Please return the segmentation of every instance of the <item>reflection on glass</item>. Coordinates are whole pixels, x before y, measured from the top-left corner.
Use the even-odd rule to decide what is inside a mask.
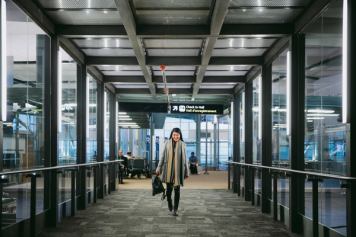
[[[287,84],[286,80],[287,76],[287,48],[284,52],[279,55],[277,59],[273,62],[272,67],[272,164],[276,166],[283,166],[288,167],[290,163],[289,152],[289,138],[287,135],[287,101],[286,97],[287,93]]]
[[[305,58],[306,56],[305,83],[306,87],[305,94],[305,118],[306,122],[305,127],[305,139],[304,152],[305,156],[306,170],[310,170],[328,173],[332,173],[346,175],[348,168],[349,126],[342,123],[342,37],[342,0],[337,0],[332,2],[324,12],[320,15],[318,19],[308,26],[306,30],[306,47]]]
[[[87,136],[87,162],[95,162],[97,157],[97,83],[95,79],[89,74],[87,74],[88,86],[88,96],[89,100],[87,106],[88,106],[87,110],[88,112],[87,117],[88,115],[88,122],[89,120],[87,131],[88,131]]]
[[[58,173],[58,202],[61,203],[71,200],[71,179],[72,175],[71,171],[65,171],[62,173]]]
[[[27,178],[25,174],[18,175],[9,175],[9,184],[3,187],[2,208],[2,212],[3,224],[7,225],[11,225],[21,221],[30,217],[30,201],[31,186],[30,182],[31,182],[30,178]],[[39,203],[42,210],[43,208],[43,201]]]
[[[59,60],[58,89],[58,98],[59,102],[58,121],[58,165],[72,164],[76,164],[77,150],[77,65],[75,61],[60,47],[59,54]]]
[[[324,225],[328,227],[341,234],[346,236],[346,206],[346,188],[341,188],[342,184],[339,180],[331,179],[325,179],[319,182],[319,196],[318,205],[319,213],[319,222]],[[312,218],[312,182],[305,182],[305,216]]]
[[[227,162],[232,153],[231,148],[232,150],[231,141],[231,136],[230,136],[232,132],[231,126],[230,117],[229,115],[226,115],[219,118],[218,119],[218,138],[216,142],[217,142],[218,146],[217,151],[218,149],[217,159],[218,157],[218,164],[217,169],[222,170],[226,170],[227,168]]]
[[[109,98],[108,99],[109,94],[106,90],[104,93],[104,102],[105,106],[104,108],[105,112],[104,125],[104,160],[109,160],[109,133],[110,115]]]
[[[262,92],[261,94],[262,85],[261,80],[261,76],[258,76],[253,82],[253,163],[261,163],[261,138],[262,140],[261,134],[262,130],[261,125],[261,107],[262,105],[261,100]]]
[[[50,49],[50,38],[24,13],[11,1],[6,1],[7,19],[6,18],[7,36],[7,50],[6,54],[7,62],[7,116],[6,120],[3,124],[3,169],[25,169],[43,166],[44,162],[44,102],[44,83],[47,76],[45,68],[49,68],[49,62],[48,53]]]

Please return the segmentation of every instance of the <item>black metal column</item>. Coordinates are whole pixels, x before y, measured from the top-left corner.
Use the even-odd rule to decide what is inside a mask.
[[[45,83],[46,90],[45,95],[45,111],[46,109],[45,116],[50,116],[45,118],[45,127],[49,133],[45,132],[45,155],[50,154],[50,159],[45,159],[45,166],[57,166],[58,162],[58,140],[57,136],[58,132],[58,108],[60,103],[62,103],[58,101],[58,84],[62,82],[60,82],[58,76],[58,58],[59,44],[58,37],[52,35],[51,42],[50,59],[51,67],[50,78],[46,78]],[[45,188],[49,188],[48,196],[45,196],[45,205],[49,205],[48,217],[46,217],[47,225],[54,227],[57,225],[57,213],[58,197],[57,193],[58,189],[57,176],[57,171],[53,170],[46,174],[45,180],[48,180],[49,183],[45,182]],[[49,104],[49,107],[46,103],[46,100]],[[47,93],[50,92],[50,95]]]
[[[267,166],[272,166],[272,112],[271,113],[272,105],[272,64],[262,66],[262,165]],[[263,213],[270,213],[271,209],[270,201],[271,197],[271,176],[268,170],[264,169],[262,171],[262,193],[261,198],[262,200],[261,209]]]
[[[304,170],[304,121],[305,85],[305,38],[304,34],[298,34],[293,34],[291,41],[291,86],[290,97],[291,103],[290,126],[290,139],[291,169],[298,170]],[[300,175],[292,174],[290,178],[290,227],[292,232],[297,233],[303,233],[303,218],[301,213],[304,213],[304,177]]]
[[[241,94],[235,96],[233,107],[233,118],[234,120],[232,121],[233,127],[233,161],[238,162],[240,161],[240,112]],[[240,194],[240,177],[239,168],[236,164],[233,167],[233,189],[234,193],[238,193],[239,196]]]
[[[253,86],[252,81],[250,81],[245,84],[245,163],[252,164],[253,156],[252,158],[253,148],[253,126],[252,122],[253,118]],[[247,168],[245,168],[245,199],[246,201],[250,201],[255,197],[252,197],[252,180],[253,180],[251,176],[252,174],[251,169]]]
[[[77,115],[77,164],[82,164],[86,163],[86,156],[87,156],[86,152],[87,122],[87,116],[88,116],[86,107],[89,106],[87,99],[87,85],[88,87],[87,78],[87,74],[86,65],[79,65],[78,63],[77,70],[77,101],[78,107],[77,105],[78,110]],[[81,210],[85,209],[87,205],[86,184],[86,174],[87,172],[85,167],[80,167],[79,170],[77,180],[77,193],[78,197],[77,204],[78,209]]]
[[[99,162],[104,161],[104,129],[105,115],[106,111],[104,111],[104,102],[105,104],[104,97],[105,90],[104,87],[104,83],[98,81],[98,85],[97,110],[97,161]],[[98,181],[97,180],[98,188],[98,198],[104,198],[104,170],[103,166],[99,166],[97,175]]]
[[[51,123],[58,121],[56,120],[52,121],[51,116],[51,99],[52,101],[51,89],[51,42],[50,38],[46,35],[37,35],[37,61],[40,60],[42,67],[38,69],[41,71],[37,75],[43,79],[44,91],[43,112],[44,118],[44,136],[43,153],[41,152],[44,159],[44,167],[51,167],[51,132],[46,132],[51,130]],[[48,171],[43,173],[44,175],[44,209],[46,210],[50,208],[50,172]]]
[[[351,103],[356,101],[356,80],[355,82],[356,74],[356,69],[355,65],[356,61],[356,44],[354,43],[356,40],[356,2],[353,0],[347,0],[348,6],[348,53],[347,57],[348,61],[348,72],[347,76],[348,86],[348,107],[349,115],[347,121],[350,125],[350,151],[349,162],[350,166],[349,168],[350,172],[349,175],[356,178],[356,161],[355,157],[356,153],[356,105],[351,106]],[[347,193],[347,236],[356,236],[356,182],[354,181],[349,183]]]
[[[109,94],[108,100],[109,98],[109,108],[110,112],[109,127],[109,148],[110,160],[115,160],[117,152],[116,151],[116,139],[117,133],[116,135],[117,117],[116,104],[115,95],[111,93],[107,93]],[[110,165],[109,165],[108,169],[109,175],[109,187],[108,189],[113,192],[116,188],[115,167],[117,166],[114,164]]]

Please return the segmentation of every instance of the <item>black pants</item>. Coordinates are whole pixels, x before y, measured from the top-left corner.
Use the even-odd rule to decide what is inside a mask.
[[[172,192],[173,188],[174,188],[174,210],[178,210],[179,203],[180,197],[180,186],[175,186],[173,187],[173,184],[171,183],[167,183],[167,191],[166,191],[168,206],[169,210],[172,210]]]

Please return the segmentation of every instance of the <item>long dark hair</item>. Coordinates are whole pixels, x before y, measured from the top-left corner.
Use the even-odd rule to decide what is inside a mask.
[[[180,140],[183,141],[184,141],[182,135],[181,130],[178,128],[173,128],[170,135],[169,139],[171,139],[172,138],[173,132],[179,133],[180,135]]]

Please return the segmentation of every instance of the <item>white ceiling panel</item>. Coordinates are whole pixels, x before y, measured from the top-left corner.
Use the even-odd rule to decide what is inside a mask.
[[[105,14],[104,11],[90,10],[81,10],[77,11],[67,10],[58,10],[56,11],[47,11],[48,16],[52,19],[58,24],[71,25],[115,25],[122,24],[120,15],[118,11],[109,11]]]
[[[200,53],[200,49],[147,49],[148,56],[198,56]]]
[[[215,56],[220,57],[218,56],[225,57],[234,57],[253,56],[262,56],[266,49],[250,49],[242,48],[240,49],[214,49],[212,55],[213,56]]]
[[[87,38],[83,39],[75,39],[73,40],[79,47],[84,48],[106,48],[108,47],[113,48],[117,47],[118,48],[132,48],[132,47],[131,43],[128,38]]]
[[[202,39],[144,39],[144,43],[145,47],[150,48],[200,48],[202,45]]]
[[[133,50],[131,49],[110,48],[105,48],[101,49],[82,49],[83,52],[88,56],[124,56],[122,57],[129,56],[135,56],[135,54]]]

